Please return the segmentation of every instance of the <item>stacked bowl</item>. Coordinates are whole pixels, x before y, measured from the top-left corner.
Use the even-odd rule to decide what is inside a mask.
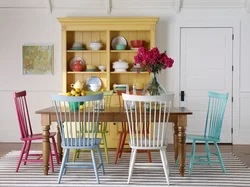
[[[139,63],[135,63],[133,67],[132,69],[131,67],[131,71],[134,72],[143,72],[144,70],[145,69],[141,67]]]
[[[119,90],[125,93],[126,91],[126,87],[129,85],[127,84],[114,84],[113,87],[114,92],[118,92],[116,91]]]
[[[84,50],[84,48],[82,44],[83,43],[75,42],[77,43],[73,43],[71,50]]]
[[[94,65],[87,65],[86,71],[89,72],[95,72],[96,70],[96,66]]]

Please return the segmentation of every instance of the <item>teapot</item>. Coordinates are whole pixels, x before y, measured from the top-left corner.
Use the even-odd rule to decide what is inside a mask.
[[[78,80],[79,81],[76,81],[74,85],[73,83],[69,86],[71,86],[71,88],[77,89],[78,87],[81,91],[82,90],[84,83],[82,83],[82,82]]]

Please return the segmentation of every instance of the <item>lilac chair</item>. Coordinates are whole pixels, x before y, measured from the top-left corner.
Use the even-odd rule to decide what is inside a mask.
[[[21,162],[24,162],[24,165],[26,165],[26,162],[43,162],[43,160],[42,159],[30,159],[29,156],[37,156],[38,158],[42,158],[42,154],[31,154],[29,153],[32,141],[35,140],[42,140],[43,138],[41,133],[37,134],[33,134],[29,115],[27,102],[26,99],[26,92],[25,90],[23,91],[14,93],[14,98],[16,109],[19,125],[21,136],[20,140],[23,141],[23,144],[18,163],[16,168],[16,172],[18,172]],[[52,140],[53,150],[54,148],[54,152],[53,154],[51,150],[50,159],[50,166],[53,173],[54,169],[52,156],[55,156],[58,164],[59,164],[59,159],[58,155],[54,136],[55,137],[56,133],[55,132],[51,132],[49,136]]]

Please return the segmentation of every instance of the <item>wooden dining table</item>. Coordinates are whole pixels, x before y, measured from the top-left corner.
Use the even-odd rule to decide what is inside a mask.
[[[174,123],[173,143],[174,141],[174,158],[176,162],[178,156],[179,166],[180,176],[184,176],[185,167],[186,147],[186,138],[187,116],[192,115],[191,111],[184,107],[172,107],[170,111],[170,116],[169,121]],[[57,120],[55,109],[52,105],[51,107],[45,108],[34,112],[41,115],[41,120],[43,140],[42,145],[43,161],[44,165],[43,169],[44,171],[44,175],[48,175],[49,164],[50,146],[50,142],[49,138],[51,122],[56,122]],[[99,122],[126,122],[127,118],[126,113],[123,108],[117,107],[110,107],[100,112],[99,118]],[[62,153],[61,140],[60,131],[57,125],[57,146],[59,157],[62,160]]]

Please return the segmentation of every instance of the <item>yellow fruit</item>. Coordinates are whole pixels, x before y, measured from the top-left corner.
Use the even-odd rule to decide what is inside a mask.
[[[84,106],[82,105],[80,105],[80,110],[83,110],[84,108]]]
[[[82,91],[78,88],[76,88],[75,91],[79,93]]]
[[[67,96],[71,96],[71,92],[67,92],[66,94]]]
[[[75,90],[71,90],[71,94],[73,97],[76,93],[76,91]]]
[[[80,96],[80,93],[76,93],[75,96]]]
[[[81,96],[86,96],[86,92],[82,91],[81,94]]]

